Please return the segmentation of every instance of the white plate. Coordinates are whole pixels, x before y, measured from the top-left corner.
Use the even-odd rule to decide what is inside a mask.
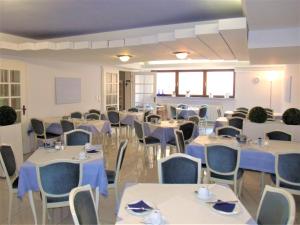
[[[235,215],[240,213],[241,209],[240,205],[238,204],[240,203],[235,203],[235,207],[233,211],[231,212],[226,212],[217,210],[213,207],[214,205],[215,204],[211,204],[211,206],[212,210],[218,213],[225,215]]]
[[[151,210],[150,210],[142,212],[136,212],[128,208],[127,209],[128,204],[135,204],[140,201],[142,200],[138,200],[133,202],[127,203],[127,204],[125,208],[127,212],[133,215],[140,216],[144,216],[148,215],[153,211]],[[155,208],[153,203],[152,203],[148,201],[143,200],[146,204],[154,209]]]

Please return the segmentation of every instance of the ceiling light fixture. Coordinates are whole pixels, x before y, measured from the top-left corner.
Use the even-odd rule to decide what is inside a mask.
[[[175,54],[177,59],[178,59],[182,60],[187,58],[189,54],[189,52],[182,51],[184,52],[176,52],[172,53]]]
[[[117,55],[117,56],[121,62],[128,62],[129,60],[132,56],[128,55]]]

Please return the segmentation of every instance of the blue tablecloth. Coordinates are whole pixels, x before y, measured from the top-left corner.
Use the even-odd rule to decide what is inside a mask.
[[[240,168],[252,170],[269,173],[275,173],[275,157],[273,154],[253,149],[241,149]],[[199,158],[204,162],[205,162],[204,146],[196,144],[191,144],[187,146],[186,147],[186,153],[194,157]]]
[[[90,184],[92,188],[99,187],[99,191],[102,195],[107,196],[108,194],[108,183],[104,164],[104,160],[94,160],[83,163],[83,170],[82,185]],[[18,197],[23,198],[26,193],[31,190],[36,192],[39,191],[38,180],[37,182],[36,166],[32,163],[27,161],[22,164],[20,170],[19,174],[18,191]]]
[[[105,121],[102,127],[101,128],[101,129],[91,124],[84,124],[80,125],[76,128],[81,129],[91,132],[93,134],[102,133],[106,134],[107,133],[111,134],[112,133],[112,129],[109,121],[107,121],[109,120]]]

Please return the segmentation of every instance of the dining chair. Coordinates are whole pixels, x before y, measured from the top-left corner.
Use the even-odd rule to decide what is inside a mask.
[[[290,193],[283,189],[266,185],[260,201],[257,213],[257,218],[256,220],[258,225],[269,225],[271,224],[290,225],[294,224],[296,209],[295,201],[293,197]]]
[[[275,131],[271,131],[265,134],[267,135],[265,135],[268,139],[273,140],[288,141],[292,141],[292,134],[287,133],[287,132],[277,130]]]
[[[74,123],[68,120],[64,120],[64,119],[60,121],[61,126],[63,131],[63,133],[68,132],[75,129]]]
[[[194,122],[194,123],[198,128],[200,121],[200,117],[198,115],[194,115],[189,117],[188,116],[188,120]]]
[[[84,145],[87,143],[92,143],[92,133],[89,132],[85,130],[80,129],[76,129],[69,131],[65,133],[64,134],[64,142],[66,146],[73,146]]]
[[[77,162],[64,160],[64,161],[58,160],[56,161],[48,162],[44,164],[38,164],[36,168],[38,183],[42,198],[42,224],[45,225],[46,223],[47,210],[50,208],[56,208],[69,206],[69,195],[72,189],[81,185],[82,179],[82,164]]]
[[[117,108],[112,106],[108,106],[107,109],[107,111],[116,111],[117,109]]]
[[[96,113],[89,113],[85,115],[85,118],[88,120],[100,120],[100,114]]]
[[[181,153],[185,153],[185,145],[183,133],[181,130],[175,129],[174,130],[174,134],[176,143],[177,151],[177,152]]]
[[[134,107],[130,108],[129,107],[128,112],[138,112],[139,111],[138,108]]]
[[[216,128],[216,134],[219,136],[227,136],[236,137],[236,136],[241,134],[241,130],[237,128],[230,126],[222,126],[224,127],[220,127]]]
[[[235,112],[241,112],[245,114],[248,114],[249,110],[248,108],[244,107],[239,107],[235,109]]]
[[[300,153],[298,152],[290,152],[288,153],[279,153],[275,155],[275,175],[271,173],[271,179],[276,185],[278,187],[285,189],[291,193],[296,195],[300,195],[300,172],[299,174],[300,168]]]
[[[158,161],[158,175],[159,183],[168,184],[197,184],[201,183],[201,159],[190,156],[186,154],[179,153],[175,153],[171,155]]]
[[[144,113],[143,121],[146,122],[148,121],[146,120],[147,116],[151,114],[152,111],[150,110],[146,110]]]
[[[99,115],[101,115],[101,114],[100,110],[92,109],[91,110],[90,108],[89,113],[95,113]]]
[[[0,148],[0,164],[5,177],[8,188],[9,195],[8,212],[8,224],[10,225],[11,224],[12,214],[12,206],[13,196],[16,195],[17,197],[18,185],[18,178],[15,158],[12,148],[10,145],[1,145]]]
[[[195,126],[194,122],[189,121],[182,124],[177,128],[182,131],[184,139],[185,144],[189,144],[193,139],[193,137]],[[170,148],[175,147],[177,146],[175,137],[171,139],[167,142],[167,144]]]
[[[221,183],[230,184],[234,186],[234,192],[240,197],[242,186],[244,169],[239,169],[240,161],[240,148],[236,147],[224,145],[219,145],[211,144],[205,146],[205,153],[207,173],[209,181],[213,181],[217,183]],[[237,186],[239,182],[239,191]]]
[[[185,109],[188,109],[188,105],[186,104],[179,104],[178,103],[177,108]]]
[[[204,127],[205,133],[206,135],[207,121],[207,114],[208,106],[206,105],[202,105],[199,109],[199,115],[200,121],[199,123],[200,127]]]
[[[228,121],[228,125],[232,127],[234,127],[241,130],[243,129],[243,126],[244,118],[236,117],[231,117],[233,118],[229,118]]]
[[[43,143],[44,144],[49,141],[53,141],[61,138],[61,135],[59,134],[54,134],[46,131],[46,129],[43,121],[35,118],[32,118],[31,121],[32,128],[34,132],[35,136],[35,139],[38,144],[38,140],[42,141]]]
[[[144,127],[144,123],[141,122],[137,120],[134,120],[134,124],[135,132],[138,142],[139,145],[143,145],[145,153],[146,154],[148,147],[153,147],[153,148],[156,154],[158,147],[161,143],[159,139],[152,136],[145,136]]]
[[[231,117],[233,117],[246,118],[247,116],[247,114],[243,112],[237,112],[235,111],[232,115]]]
[[[116,162],[115,166],[115,170],[106,170],[107,177],[108,181],[108,188],[114,188],[115,190],[115,195],[117,206],[119,202],[118,184],[120,173],[120,171],[122,167],[126,151],[128,143],[128,141],[127,139],[122,141],[121,142],[119,146]]]
[[[175,107],[171,105],[170,108],[171,119],[176,119],[177,118],[177,114],[176,107]]]
[[[70,209],[74,224],[77,225],[100,225],[98,213],[96,209],[95,202],[92,192],[92,190],[90,185],[84,185],[86,186],[82,186],[74,188],[70,193],[69,197],[69,201]]]
[[[72,112],[70,115],[71,118],[80,119],[82,118],[82,113],[77,111],[78,112]]]
[[[160,120],[161,118],[161,116],[156,114],[151,114],[146,117],[146,122],[151,122],[155,120]]]
[[[109,110],[111,111],[107,111],[108,120],[110,121],[111,125],[111,126],[115,128],[116,136],[117,139],[118,135],[118,130],[119,128],[119,132],[121,136],[121,128],[124,127],[126,128],[127,126],[126,124],[122,124],[120,121],[120,116],[119,112],[114,110]],[[127,129],[126,130],[127,132]]]

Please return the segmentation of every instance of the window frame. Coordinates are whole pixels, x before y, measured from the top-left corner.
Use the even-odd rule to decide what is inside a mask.
[[[175,93],[176,97],[185,97],[185,95],[179,95],[179,73],[182,72],[202,72],[203,74],[203,94],[201,95],[192,95],[189,97],[209,97],[207,94],[207,72],[229,72],[227,71],[233,72],[233,89],[232,93],[234,93],[228,97],[231,98],[235,98],[235,89],[236,77],[236,73],[234,69],[209,69],[203,70],[196,69],[192,70],[152,70],[151,72],[159,73],[168,72],[174,72],[175,74]],[[217,98],[224,98],[224,96],[222,95],[215,95],[212,97]],[[164,94],[162,95],[156,95],[159,96],[172,96],[169,94]]]

